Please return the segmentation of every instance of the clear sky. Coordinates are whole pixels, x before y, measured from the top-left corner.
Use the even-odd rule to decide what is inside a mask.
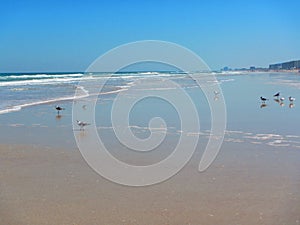
[[[190,49],[195,52],[213,69],[219,69],[225,66],[234,67],[248,67],[252,65],[265,67],[269,64],[294,59],[300,59],[300,0],[260,1],[220,1],[197,0],[168,1],[158,0],[144,1],[140,0],[118,1],[113,0],[105,1],[87,1],[51,0],[26,1],[4,0],[0,2],[0,72],[82,71],[99,56],[118,45],[133,41],[154,39],[174,42]]]

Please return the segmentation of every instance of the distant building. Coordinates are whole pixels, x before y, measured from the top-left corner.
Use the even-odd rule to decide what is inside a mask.
[[[300,60],[295,60],[297,61],[291,61],[282,63],[272,64],[269,65],[269,69],[272,70],[287,70],[300,69]]]
[[[253,71],[257,68],[255,66],[251,66],[250,69],[252,71]]]
[[[276,64],[270,64],[269,67],[270,70],[278,70],[282,69],[282,63],[278,63]]]

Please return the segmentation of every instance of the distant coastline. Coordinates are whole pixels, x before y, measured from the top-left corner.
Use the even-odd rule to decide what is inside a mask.
[[[258,68],[254,66],[250,66],[250,68],[240,68],[232,69],[227,66],[220,70],[223,71],[238,71],[257,72],[275,72],[294,73],[300,73],[300,60],[293,60],[291,61],[284,62],[273,64],[269,64],[269,67],[267,68],[258,67]]]

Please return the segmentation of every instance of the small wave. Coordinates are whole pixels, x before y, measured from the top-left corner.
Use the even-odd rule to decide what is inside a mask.
[[[19,79],[29,79],[46,78],[56,78],[73,77],[81,77],[84,75],[80,73],[75,73],[77,74],[36,74],[18,75],[10,75],[0,76],[0,80],[4,80]]]
[[[215,74],[218,75],[238,75],[247,74],[250,72],[246,71],[223,71],[220,73]]]
[[[28,103],[23,104],[11,107],[11,108],[0,110],[0,114],[4,114],[13,112],[20,111],[21,109],[26,107],[38,105],[52,103],[62,101],[79,99],[84,98],[89,96],[88,90],[87,92],[82,86],[78,86],[77,88],[81,90],[83,93],[82,95],[78,96],[71,96],[63,97],[52,99],[44,100]]]
[[[2,110],[0,110],[0,114],[4,114],[17,111],[21,110],[22,106],[22,105],[18,106],[14,106],[10,108]]]
[[[239,131],[230,131],[226,130],[226,137],[225,141],[232,142],[238,142],[235,140],[243,140],[252,144],[263,144],[275,147],[289,147],[287,146],[295,147],[299,146],[300,140],[299,141],[300,136],[298,135],[294,135],[288,134],[290,135],[284,135],[268,133],[262,134],[264,133],[258,133],[256,134],[247,132]]]
[[[30,89],[28,88],[12,88],[9,90],[14,91],[25,91]]]
[[[231,82],[236,80],[234,79],[221,79],[220,82],[222,83],[227,82]]]
[[[268,142],[267,145],[279,147],[287,147],[291,145],[285,141],[281,140],[273,140],[275,141]]]
[[[158,72],[141,72],[138,74],[145,75],[157,75],[160,73]]]
[[[62,79],[57,78],[59,79],[42,79],[44,80],[38,79],[34,80],[14,81],[2,82],[1,81],[0,86],[10,86],[27,85],[46,84],[48,84],[60,82],[68,82],[77,80],[76,78],[72,79],[66,79],[60,78]]]
[[[44,84],[42,85],[49,84],[64,83],[68,83],[82,80],[83,79],[90,79],[92,78],[84,77],[86,78],[79,77],[76,77],[72,78],[61,78],[43,79],[23,80],[13,81],[0,82],[0,86],[13,86],[30,85],[39,85]]]

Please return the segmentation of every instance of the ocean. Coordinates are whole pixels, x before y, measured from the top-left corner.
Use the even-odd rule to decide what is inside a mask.
[[[74,97],[76,88],[80,88],[84,91],[83,87],[79,87],[78,83],[83,81],[93,83],[100,83],[104,80],[107,81],[105,87],[105,91],[109,92],[114,90],[117,88],[121,88],[126,87],[126,85],[134,80],[158,75],[163,76],[176,76],[176,74],[166,72],[162,73],[154,72],[141,72],[117,73],[113,75],[110,73],[90,73],[86,74],[79,72],[73,73],[0,73],[0,92],[1,96],[0,109],[0,114],[2,114],[20,110],[25,107],[60,101],[67,100],[72,100]]]

